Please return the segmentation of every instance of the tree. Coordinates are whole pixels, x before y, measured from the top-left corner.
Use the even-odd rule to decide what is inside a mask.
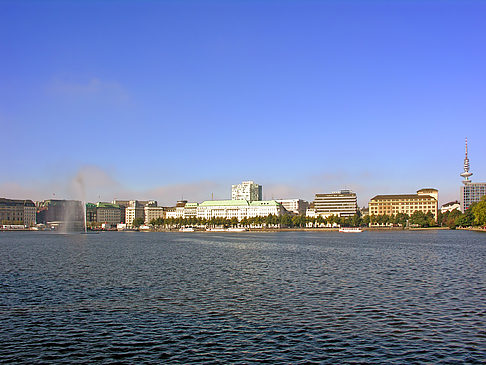
[[[137,228],[144,224],[144,218],[140,217],[136,218],[135,218],[132,223],[132,226]]]
[[[480,226],[482,226],[486,225],[486,196],[481,197],[481,201],[475,204],[474,205],[471,209],[474,216],[474,223]]]

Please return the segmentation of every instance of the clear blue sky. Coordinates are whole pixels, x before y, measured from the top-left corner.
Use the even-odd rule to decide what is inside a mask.
[[[228,198],[231,184],[250,179],[264,185],[264,198],[313,198],[313,193],[348,188],[356,190],[362,206],[376,193],[409,193],[423,187],[438,187],[442,202],[459,198],[464,138],[469,137],[472,181],[486,181],[486,1],[116,1],[0,1],[0,152],[1,158],[0,196],[40,199],[74,196],[72,180],[79,175],[85,181],[88,199],[149,198],[168,204],[182,197],[198,201],[211,197]]]

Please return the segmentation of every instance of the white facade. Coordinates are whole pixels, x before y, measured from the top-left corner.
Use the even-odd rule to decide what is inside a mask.
[[[240,184],[236,185],[232,185],[232,193],[231,200],[237,200],[258,201],[262,201],[262,186],[254,183],[253,181],[244,181]]]
[[[300,199],[276,199],[276,201],[282,205],[289,213],[292,213],[298,215],[305,215],[309,204],[307,201]]]
[[[218,217],[228,219],[236,218],[239,220],[252,217],[274,215],[279,216],[285,214],[286,211],[281,204],[273,200],[269,201],[258,201],[250,202],[246,200],[222,200],[218,201],[206,201],[200,204],[197,208],[197,218],[210,219],[214,217]]]
[[[450,202],[443,205],[442,206],[440,210],[442,214],[448,211],[452,211],[456,209],[459,210],[461,209],[461,206],[459,202],[455,201],[456,202]]]
[[[137,218],[144,218],[144,208],[142,207],[136,207],[130,206],[125,209],[125,222],[128,227],[132,227],[133,221]]]

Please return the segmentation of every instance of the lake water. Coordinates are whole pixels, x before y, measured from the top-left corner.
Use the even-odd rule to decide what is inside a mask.
[[[484,363],[486,359],[486,234],[461,231],[404,232],[364,232],[356,235],[333,232],[244,233],[229,234],[185,233],[126,233],[110,232],[88,235],[66,235],[37,232],[0,233],[0,361],[45,363],[64,362],[188,363],[193,362],[226,363],[231,362],[314,363],[373,362],[401,364],[405,362]]]

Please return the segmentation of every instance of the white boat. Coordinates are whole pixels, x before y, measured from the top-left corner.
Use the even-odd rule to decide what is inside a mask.
[[[358,233],[362,232],[362,229],[358,227],[343,227],[339,229],[339,232],[346,233]]]
[[[246,228],[228,228],[227,231],[230,232],[244,232],[249,230]]]
[[[195,231],[193,227],[183,227],[178,230],[181,232],[193,232]]]

